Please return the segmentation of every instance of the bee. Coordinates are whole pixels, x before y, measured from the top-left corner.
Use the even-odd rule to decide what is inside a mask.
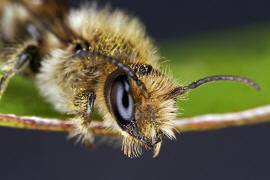
[[[143,148],[152,149],[155,157],[159,153],[163,138],[175,139],[173,125],[177,115],[176,99],[182,95],[199,86],[209,82],[223,80],[236,81],[244,83],[256,88],[260,89],[259,85],[252,81],[243,77],[227,75],[210,76],[191,83],[187,85],[180,85],[171,77],[165,73],[160,57],[151,39],[146,33],[144,25],[136,18],[131,16],[120,10],[112,10],[108,7],[99,8],[94,4],[85,4],[77,9],[69,7],[65,0],[1,0],[0,4],[1,22],[0,35],[4,50],[1,56],[2,62],[0,80],[0,98],[6,88],[10,79],[18,72],[31,72],[41,93],[58,111],[74,115],[70,120],[74,126],[72,134],[85,143],[93,143],[95,138],[93,132],[90,127],[93,110],[96,107],[101,115],[106,126],[115,129],[122,136],[122,151],[129,157],[141,156]]]

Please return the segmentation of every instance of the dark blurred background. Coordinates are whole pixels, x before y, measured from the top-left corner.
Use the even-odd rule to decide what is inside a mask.
[[[73,140],[66,140],[66,135],[61,133],[41,132],[0,128],[0,180],[28,180],[32,179],[43,180],[50,180],[63,179],[67,180],[106,179],[176,179],[187,180],[191,179],[218,180],[266,180],[270,179],[269,169],[270,165],[270,159],[269,155],[270,149],[269,136],[270,124],[259,125],[237,128],[229,128],[217,131],[178,134],[177,141],[165,141],[159,157],[153,160],[151,152],[144,153],[142,157],[137,159],[130,159],[124,156],[120,149],[114,149],[109,146],[102,145],[95,150],[84,149],[79,144],[75,145]],[[269,1],[257,0],[203,0],[156,1],[138,0],[134,1],[114,0],[98,0],[100,5],[110,2],[112,7],[125,9],[141,19],[145,24],[149,33],[159,42],[165,40],[185,38],[218,31],[264,22],[270,22]],[[78,2],[74,0],[72,4],[77,7]]]
[[[109,4],[114,8],[121,8],[140,18],[146,26],[150,35],[156,39],[172,39],[176,37],[183,37],[232,28],[238,27],[255,23],[264,22],[270,20],[270,13],[269,11],[270,5],[269,1],[265,0],[206,0],[202,1],[198,0],[168,0],[164,1],[144,0],[129,1],[119,0],[97,0],[98,4],[101,5]],[[78,0],[70,0],[71,4],[78,6]],[[84,2],[89,2],[89,0],[84,0]]]

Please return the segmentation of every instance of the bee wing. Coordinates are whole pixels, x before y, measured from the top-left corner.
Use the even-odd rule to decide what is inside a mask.
[[[69,12],[70,8],[66,0],[13,0],[25,6],[29,12],[33,17],[38,25],[54,34],[58,39],[65,43],[70,42],[74,39],[74,36],[71,30],[66,26],[65,21],[65,17],[68,12]]]

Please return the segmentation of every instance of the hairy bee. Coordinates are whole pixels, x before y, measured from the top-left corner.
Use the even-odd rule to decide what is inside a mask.
[[[18,72],[30,70],[35,76],[36,82],[42,95],[55,106],[58,111],[75,115],[71,120],[75,128],[72,134],[84,142],[92,143],[95,139],[90,127],[92,113],[94,106],[98,109],[108,127],[116,129],[122,136],[122,148],[125,154],[131,157],[140,155],[142,151],[141,147],[148,149],[154,149],[154,156],[158,155],[163,137],[175,138],[173,126],[177,111],[176,98],[181,95],[207,82],[221,80],[229,80],[243,82],[259,89],[258,85],[252,81],[238,76],[213,76],[204,78],[185,86],[178,84],[163,71],[159,62],[160,58],[151,40],[145,32],[144,27],[137,18],[132,17],[119,10],[113,11],[108,8],[97,8],[95,4],[86,4],[78,9],[71,9],[64,0],[1,0],[0,4],[1,22],[0,35],[2,43],[15,42],[2,55],[5,64],[1,67],[0,86],[0,97],[1,97],[11,77]]]

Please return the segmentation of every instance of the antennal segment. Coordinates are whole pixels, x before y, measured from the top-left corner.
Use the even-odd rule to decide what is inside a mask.
[[[142,89],[144,97],[148,97],[147,88],[146,90],[145,84],[141,81],[139,79],[134,71],[126,65],[121,62],[120,61],[113,58],[107,57],[106,57],[108,62],[109,62],[113,64],[125,72],[129,77],[135,81],[138,87]]]
[[[226,75],[218,75],[216,76],[211,76],[201,79],[197,81],[193,82],[186,86],[180,87],[175,88],[175,89],[168,94],[168,97],[171,98],[176,97],[180,95],[184,94],[189,91],[198,87],[206,83],[214,81],[221,81],[219,80],[226,81],[235,81],[239,82],[244,83],[254,88],[259,91],[261,90],[261,88],[258,84],[251,80],[240,76]]]

